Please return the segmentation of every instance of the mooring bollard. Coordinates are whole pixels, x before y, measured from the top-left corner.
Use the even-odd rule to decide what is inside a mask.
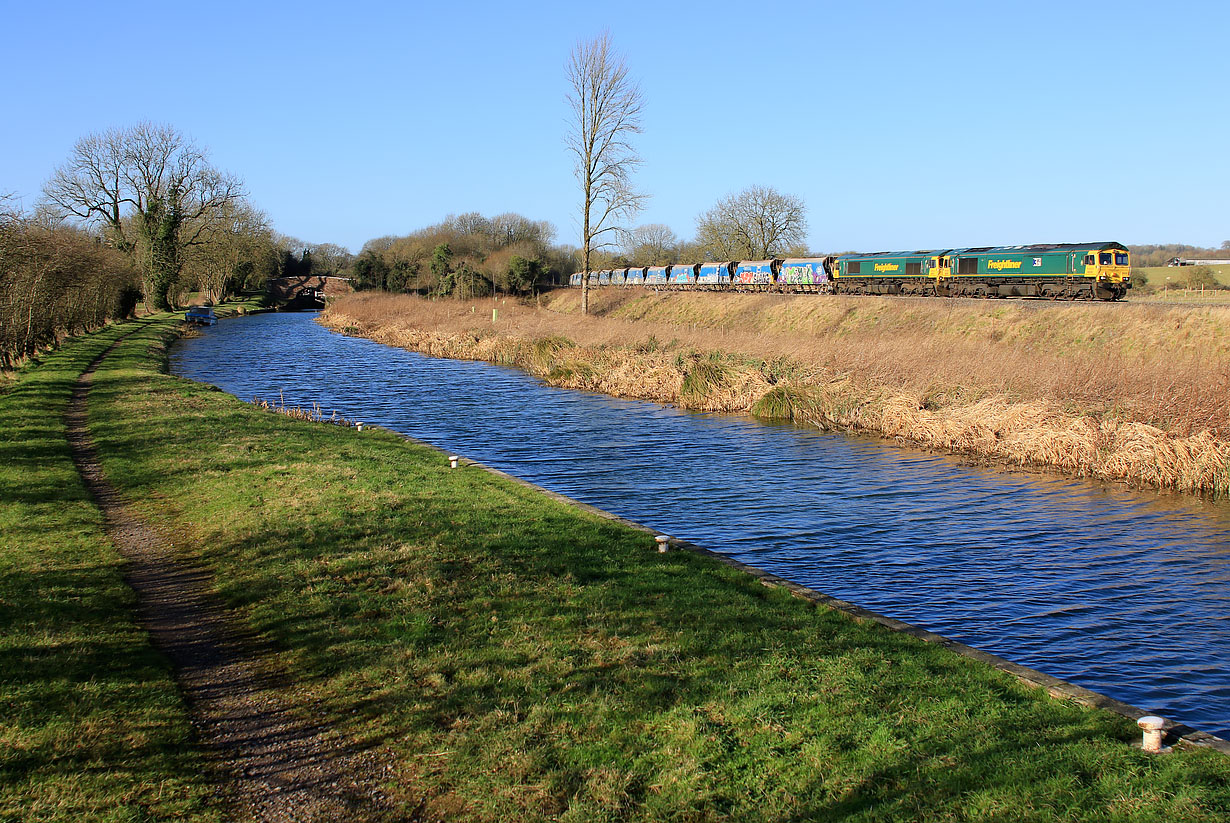
[[[454,469],[458,468],[459,462],[459,457],[454,455],[449,457],[450,468]]]
[[[356,429],[358,432],[362,432],[364,427],[364,423],[360,422],[356,422]]]
[[[656,535],[655,539],[659,553],[666,553],[669,547],[670,537],[666,535]]]
[[[1170,749],[1162,746],[1164,719],[1157,716],[1146,716],[1138,719],[1137,724],[1143,731],[1142,751],[1153,753],[1159,753]]]

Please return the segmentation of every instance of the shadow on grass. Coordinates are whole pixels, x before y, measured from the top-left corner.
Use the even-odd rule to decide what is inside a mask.
[[[791,820],[998,817],[1005,819],[1141,819],[1151,799],[1167,794],[1189,799],[1180,819],[1211,819],[1230,810],[1230,765],[1195,752],[1162,762],[1129,750],[1130,724],[1122,718],[1058,702],[1002,674],[942,649],[792,598],[701,555],[654,552],[651,537],[577,511],[478,470],[450,471],[441,455],[376,431],[369,436],[261,413],[205,388],[149,372],[135,342],[104,375],[90,411],[99,451],[113,481],[176,536],[180,546],[211,573],[222,598],[245,614],[253,631],[275,648],[306,702],[344,737],[395,749],[404,780],[426,797],[453,798],[471,819],[532,819],[569,812],[578,818]]]

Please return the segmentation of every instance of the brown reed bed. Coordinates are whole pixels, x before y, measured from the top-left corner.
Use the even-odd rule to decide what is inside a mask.
[[[670,403],[697,410],[747,412],[827,428],[877,433],[943,449],[1028,465],[1053,466],[1073,473],[1195,491],[1230,492],[1230,306],[1176,307],[1157,304],[1082,305],[1033,302],[602,291],[591,296],[592,315],[580,316],[576,292],[558,292],[532,304],[501,300],[494,323],[491,302],[460,303],[381,294],[359,294],[334,303],[321,318],[331,328],[437,356],[483,360],[519,367],[554,385]]]

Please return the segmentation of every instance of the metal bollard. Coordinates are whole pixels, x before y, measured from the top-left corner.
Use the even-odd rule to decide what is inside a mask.
[[[1153,753],[1158,753],[1169,751],[1169,747],[1162,747],[1164,719],[1157,716],[1146,716],[1138,719],[1137,724],[1143,731],[1142,751]]]
[[[670,537],[666,535],[656,535],[655,539],[659,553],[666,553],[669,547]]]
[[[451,455],[449,458],[450,468],[454,469],[458,468],[459,462],[459,457],[455,455]]]

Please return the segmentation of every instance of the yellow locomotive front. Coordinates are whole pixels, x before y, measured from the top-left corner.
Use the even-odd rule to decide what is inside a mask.
[[[1116,299],[1131,287],[1130,276],[1131,269],[1130,260],[1130,253],[1126,248],[1119,246],[1110,246],[1088,252],[1084,257],[1084,274],[1093,281],[1096,294],[1100,299]]]

